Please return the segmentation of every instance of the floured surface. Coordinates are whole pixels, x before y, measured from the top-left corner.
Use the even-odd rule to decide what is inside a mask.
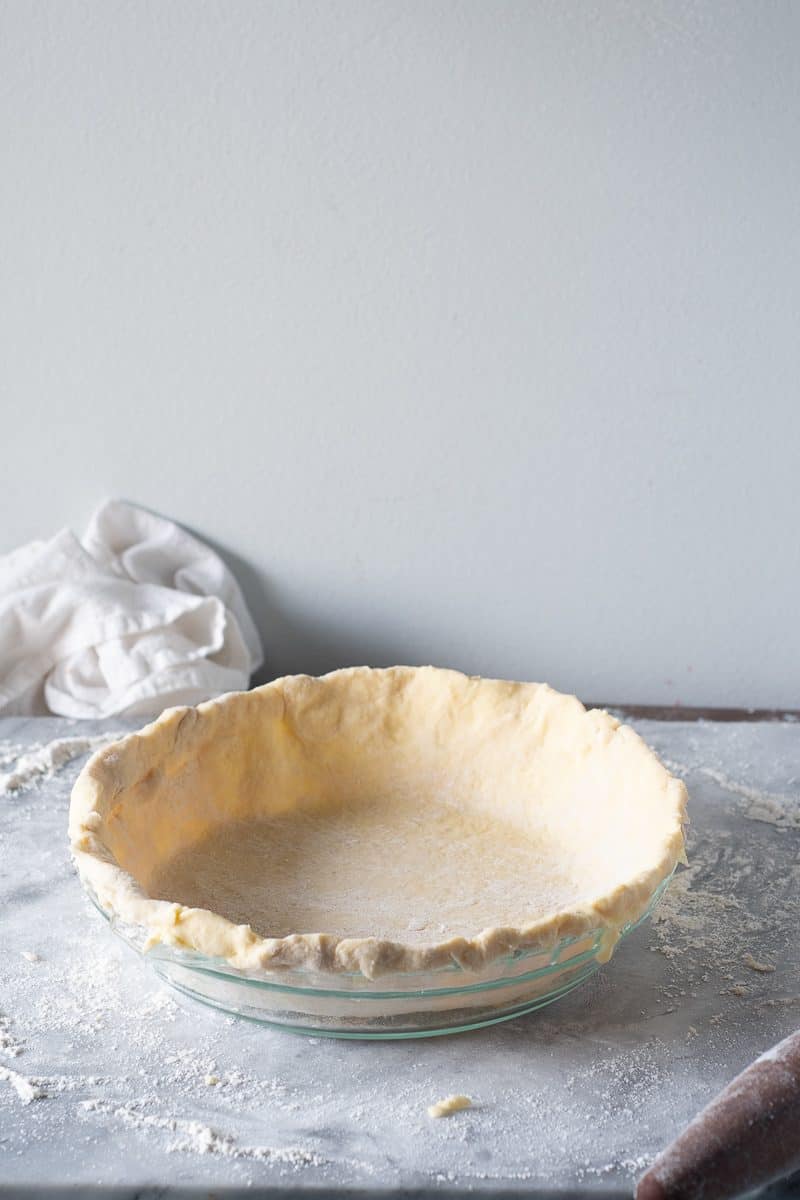
[[[52,778],[63,767],[77,758],[83,759],[95,750],[117,739],[122,734],[118,729],[88,737],[80,736],[57,738],[45,744],[26,747],[6,742],[0,753],[0,767],[13,763],[13,770],[0,772],[0,796],[22,791],[37,783]]]
[[[375,802],[324,808],[271,820],[229,823],[167,862],[147,883],[150,896],[212,910],[267,937],[324,931],[344,937],[373,935],[411,942],[474,934],[488,926],[511,925],[569,907],[579,896],[582,884],[560,868],[563,852],[485,815],[466,812],[453,806],[394,795]]]
[[[468,1035],[389,1044],[328,1041],[284,1034],[201,1007],[166,989],[90,908],[68,862],[64,833],[69,789],[80,762],[67,764],[51,778],[0,800],[0,903],[4,918],[0,972],[0,1064],[45,1096],[27,1100],[8,1078],[0,1079],[0,1195],[16,1200],[24,1186],[55,1198],[57,1186],[92,1200],[156,1193],[186,1200],[213,1192],[237,1200],[270,1188],[274,1194],[372,1200],[406,1192],[418,1197],[517,1196],[530,1200],[581,1195],[630,1200],[633,1179],[693,1115],[751,1059],[800,1025],[800,832],[797,828],[800,734],[799,725],[662,724],[639,721],[635,728],[684,775],[692,796],[688,870],[680,871],[653,924],[625,940],[610,964],[581,989],[538,1014]],[[101,726],[18,720],[0,722],[0,755],[59,737],[98,732]],[[430,1120],[426,1110],[433,1100],[459,1093],[472,1097],[473,1107],[448,1120]]]

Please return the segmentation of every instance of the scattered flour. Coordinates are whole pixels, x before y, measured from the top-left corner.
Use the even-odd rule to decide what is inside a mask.
[[[103,1095],[77,1101],[79,1110],[89,1117],[116,1122],[143,1135],[171,1134],[166,1150],[271,1164],[286,1169],[320,1166],[328,1161],[314,1148],[241,1145],[234,1135],[198,1121],[163,1112],[164,1101],[190,1111],[212,1087],[222,1113],[234,1120],[243,1112],[272,1108],[284,1113],[300,1111],[305,1107],[278,1078],[262,1078],[247,1070],[219,1065],[216,1050],[224,1019],[186,1046],[168,1032],[182,1010],[165,987],[157,987],[141,998],[133,1001],[127,990],[124,966],[128,958],[120,956],[104,929],[96,947],[79,939],[66,943],[66,965],[48,960],[42,967],[48,978],[30,1000],[30,1023],[37,1037],[67,1036],[82,1056],[93,1051],[95,1040],[112,1032],[122,1053],[125,1074],[115,1078],[75,1075],[36,1079],[37,1095],[45,1086],[48,1094],[82,1091],[103,1084]],[[137,1090],[145,1082],[154,1090],[144,1097]],[[307,1104],[323,1099],[304,1089]]]
[[[0,1015],[0,1055],[11,1057],[17,1057],[24,1051],[24,1044],[16,1039],[11,1030],[12,1021],[8,1016]]]
[[[26,749],[25,744],[13,743],[6,741],[0,743],[0,767],[4,767],[16,761],[23,753]]]
[[[653,915],[651,925],[656,941],[652,947],[669,959],[679,958],[693,951],[709,956],[717,967],[735,956],[735,947],[731,945],[732,916],[743,916],[740,901],[731,893],[713,891],[697,885],[698,877],[708,869],[702,846],[693,856],[691,866],[681,872],[673,879]]]
[[[716,783],[725,790],[741,797],[748,802],[742,808],[742,812],[748,819],[768,823],[780,828],[800,828],[800,805],[796,797],[788,797],[760,790],[751,786],[733,780],[723,773],[713,768],[705,766],[698,768],[699,772]]]
[[[701,967],[732,982],[742,965],[764,976],[776,971],[771,962],[746,951],[747,944],[778,953],[796,926],[798,915],[797,897],[800,868],[784,863],[789,848],[767,838],[739,838],[725,824],[712,828],[696,831],[690,825],[688,853],[690,866],[675,876],[652,918],[653,948],[669,959],[685,973],[687,962],[695,967],[695,979],[702,978]],[[737,782],[715,767],[699,762],[690,766],[662,759],[675,774],[703,776],[745,803],[738,805],[742,817],[775,826],[781,833],[800,827],[800,801]],[[719,994],[749,995],[746,984],[739,982]],[[769,889],[753,888],[753,881],[760,877],[771,880]]]
[[[12,1087],[21,1101],[26,1105],[37,1099],[46,1098],[47,1092],[33,1080],[8,1068],[0,1066],[0,1081],[8,1082]]]
[[[170,1022],[174,1021],[179,1010],[174,998],[165,990],[159,990],[145,1000],[138,1010],[138,1014],[140,1018],[156,1016],[163,1022]]]
[[[711,780],[724,790],[739,797],[747,803],[741,805],[740,811],[747,819],[767,823],[781,829],[800,829],[800,800],[796,797],[782,795],[763,790],[735,780],[720,770],[707,765],[689,766],[662,756],[663,764],[675,774],[684,777],[694,772]]]
[[[580,1174],[581,1178],[591,1177],[600,1178],[613,1172],[622,1171],[631,1176],[640,1175],[650,1164],[650,1159],[645,1156],[639,1156],[632,1158],[623,1158],[598,1166],[587,1165],[581,1168]]]
[[[119,739],[124,733],[117,731],[93,736],[60,738],[44,745],[37,746],[16,758],[15,765],[11,771],[0,775],[0,795],[20,792],[41,781],[52,778],[60,769],[77,758]],[[13,755],[5,758],[4,765],[14,760]]]
[[[188,1152],[198,1154],[213,1154],[231,1158],[255,1160],[294,1168],[325,1165],[327,1160],[312,1150],[296,1147],[241,1146],[232,1134],[221,1132],[201,1122],[145,1112],[143,1103],[134,1101],[119,1105],[102,1099],[94,1098],[82,1102],[80,1106],[85,1112],[98,1114],[118,1120],[127,1127],[138,1130],[155,1129],[178,1135],[167,1144],[169,1152]]]

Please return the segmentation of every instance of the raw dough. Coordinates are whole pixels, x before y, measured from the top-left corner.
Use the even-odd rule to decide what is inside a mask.
[[[74,786],[70,816],[71,843],[79,871],[102,904],[124,921],[145,927],[152,940],[190,948],[250,970],[300,967],[323,971],[359,971],[368,976],[458,964],[475,971],[512,951],[543,946],[603,928],[610,953],[620,928],[643,913],[654,890],[682,856],[686,794],[634,732],[603,712],[593,711],[543,685],[475,679],[444,669],[399,667],[383,670],[352,668],[318,678],[292,677],[190,708],[168,710],[155,723],[94,755]]]
[[[451,1115],[454,1113],[471,1107],[472,1103],[471,1099],[465,1095],[457,1094],[459,1095],[452,1095],[428,1107],[427,1112],[431,1118],[439,1118]]]

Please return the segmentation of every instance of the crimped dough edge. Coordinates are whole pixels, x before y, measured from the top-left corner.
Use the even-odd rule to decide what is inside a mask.
[[[69,834],[72,855],[81,879],[112,918],[145,931],[148,947],[163,944],[217,958],[253,976],[286,970],[328,974],[359,973],[367,978],[440,969],[455,964],[471,973],[482,974],[496,961],[516,952],[550,949],[566,938],[577,938],[602,929],[601,962],[609,958],[623,928],[643,916],[657,888],[685,858],[684,826],[688,823],[686,790],[683,782],[671,776],[635,731],[601,709],[588,710],[573,696],[562,694],[543,684],[485,679],[442,668],[397,666],[389,668],[349,667],[320,676],[285,676],[251,691],[229,693],[196,706],[166,709],[155,721],[94,753],[81,772],[70,795]],[[443,694],[468,688],[496,688],[498,701],[536,704],[538,720],[546,726],[564,718],[574,735],[576,754],[591,740],[620,739],[627,766],[634,772],[645,769],[649,787],[658,787],[661,824],[647,867],[619,880],[617,886],[577,907],[556,911],[525,925],[484,928],[471,937],[457,936],[422,945],[371,937],[344,937],[323,933],[295,933],[281,937],[262,937],[248,925],[238,925],[209,910],[151,898],[132,875],[121,867],[105,840],[107,815],[120,794],[178,754],[186,755],[213,731],[214,718],[223,713],[247,720],[254,704],[287,705],[300,693],[305,699],[316,685],[332,686],[339,697],[379,676],[385,694],[414,680]]]

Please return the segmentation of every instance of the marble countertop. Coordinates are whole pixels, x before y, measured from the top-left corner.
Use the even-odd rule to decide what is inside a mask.
[[[167,990],[137,955],[117,940],[80,890],[65,847],[68,795],[82,757],[24,789],[0,795],[0,1197],[112,1197],[274,1197],[502,1197],[631,1196],[633,1182],[654,1155],[719,1088],[757,1054],[800,1024],[800,724],[794,722],[732,723],[634,721],[638,730],[686,781],[691,796],[690,868],[680,873],[651,925],[639,929],[585,986],[541,1012],[471,1034],[393,1043],[346,1042],[293,1035],[222,1015]],[[134,722],[78,723],[61,720],[12,718],[0,722],[0,775],[31,744],[132,726]],[[469,1094],[475,1106],[446,1119],[430,1120],[426,1106],[455,1091]],[[785,1184],[769,1194],[800,1197],[800,1185]]]

